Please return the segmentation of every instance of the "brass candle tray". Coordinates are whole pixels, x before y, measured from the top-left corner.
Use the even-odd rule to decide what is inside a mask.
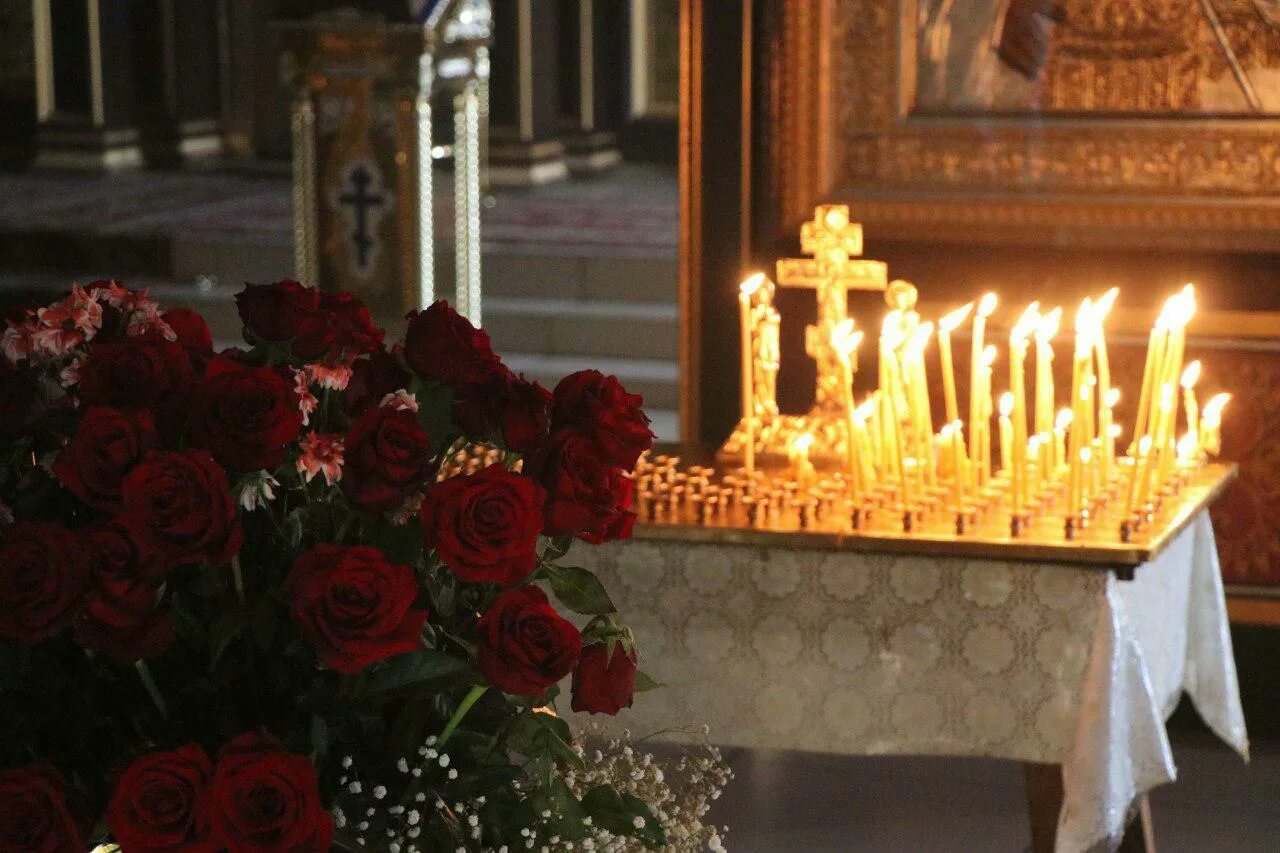
[[[1236,464],[1209,464],[1185,471],[1176,490],[1165,493],[1143,524],[1128,532],[1128,541],[1122,540],[1117,504],[1098,506],[1095,517],[1066,538],[1062,513],[1055,513],[1051,505],[1028,517],[1017,538],[1011,535],[1009,511],[996,504],[970,517],[962,533],[957,532],[957,515],[944,507],[920,513],[905,533],[901,514],[891,504],[861,512],[856,531],[846,505],[836,503],[821,509],[810,507],[780,508],[765,517],[752,512],[749,500],[727,500],[711,509],[696,498],[670,502],[658,508],[642,499],[634,535],[636,539],[753,545],[802,549],[927,555],[1023,562],[1047,562],[1074,565],[1084,569],[1113,570],[1122,578],[1131,578],[1135,568],[1156,558],[1198,514],[1216,500],[1238,473]],[[718,475],[710,468],[692,465],[683,476],[710,480]]]

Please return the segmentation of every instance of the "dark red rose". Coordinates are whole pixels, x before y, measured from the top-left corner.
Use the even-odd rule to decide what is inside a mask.
[[[505,586],[513,585],[525,579],[537,567],[536,544],[542,525],[540,510],[544,497],[543,490],[530,478],[510,472],[499,463],[471,475],[458,476],[436,483],[428,490],[421,509],[426,545],[435,549],[441,559],[458,577],[467,582],[492,582]]]
[[[435,473],[429,434],[419,423],[413,412],[381,406],[368,411],[351,426],[344,441],[344,464],[341,488],[352,505],[369,512],[379,512],[397,508],[414,489],[426,484]]]
[[[422,648],[421,634],[428,614],[426,610],[413,608],[418,589],[411,567],[392,564],[377,549],[363,546],[346,547],[324,544],[296,559],[287,581],[292,616],[302,634],[315,646],[318,656],[327,666],[349,675],[360,671],[374,662]]]
[[[76,642],[83,647],[105,655],[122,664],[131,664],[136,661],[158,657],[169,645],[175,636],[172,610],[157,586],[149,582],[102,575],[94,578],[92,589],[75,619],[73,633]]]
[[[405,336],[404,357],[409,367],[424,378],[437,380],[455,387],[479,381],[489,375],[499,363],[498,357],[492,352],[489,336],[484,330],[476,328],[441,299],[424,311],[415,311],[406,316],[409,321]]]
[[[327,853],[334,834],[333,822],[320,800],[316,771],[307,756],[287,752],[277,740],[264,732],[251,732],[235,738],[220,751],[210,796],[210,811],[215,840],[230,853]]]
[[[403,368],[394,354],[384,349],[377,349],[366,359],[357,359],[352,365],[352,375],[344,392],[344,408],[348,415],[354,418],[379,405],[386,396],[402,389],[408,389],[411,377]]]
[[[80,397],[84,403],[125,408],[172,409],[180,403],[192,384],[193,374],[190,359],[184,348],[157,335],[148,334],[95,344],[81,370]]]
[[[161,317],[177,335],[177,343],[186,348],[200,352],[210,352],[213,346],[211,331],[205,319],[195,310],[188,308],[175,308],[164,311]]]
[[[643,398],[639,395],[629,394],[614,376],[606,376],[596,370],[585,370],[566,376],[557,386],[553,394],[552,425],[554,432],[573,431],[596,442],[602,457],[613,465],[629,471],[633,469],[640,455],[652,447],[654,436],[649,427],[650,419],[642,412]]]
[[[539,480],[548,494],[544,511],[546,532],[550,535],[573,535],[592,543],[629,538],[636,517],[630,510],[635,485],[621,470],[600,459],[596,445],[590,440],[573,432],[554,436],[549,452],[537,464]]]
[[[576,712],[600,713],[615,715],[623,708],[632,707],[637,669],[637,655],[633,647],[630,652],[620,640],[593,643],[585,647],[574,671],[572,683],[572,710]]]
[[[39,643],[60,631],[69,624],[89,582],[89,554],[82,540],[60,524],[41,522],[19,522],[0,530],[0,635],[31,645]]]
[[[39,383],[31,371],[13,363],[0,354],[0,439],[8,439],[27,431],[40,421],[42,402]]]
[[[523,454],[531,453],[544,442],[548,434],[551,394],[535,382],[530,382],[499,365],[484,378],[455,388],[453,413],[455,422],[468,436],[483,440],[499,439],[512,451]]]
[[[123,485],[124,515],[133,539],[146,560],[173,566],[207,559],[216,563],[227,562],[239,549],[243,535],[225,473],[206,451],[190,450],[183,453],[152,452],[126,478]]]
[[[534,585],[503,591],[477,623],[478,664],[485,677],[503,692],[519,695],[539,696],[570,672],[581,653],[582,641],[577,628],[554,611],[543,591]]]
[[[163,574],[167,566],[152,566],[147,564],[124,519],[117,517],[110,520],[92,525],[76,532],[84,539],[89,552],[91,579],[103,577],[119,580],[133,580],[156,579]]]
[[[137,758],[120,774],[105,813],[104,820],[115,842],[127,853],[163,853],[180,850],[190,853],[215,853],[220,847],[212,838],[209,816],[208,799],[214,768],[207,754],[197,745],[191,744],[172,751],[154,753]]]
[[[121,506],[121,488],[124,477],[150,451],[160,447],[151,413],[145,410],[121,410],[105,407],[91,407],[84,414],[70,442],[53,464],[52,471],[66,488],[91,507],[104,512],[114,512]]]
[[[298,335],[307,326],[316,322],[320,304],[320,293],[313,288],[306,287],[293,280],[283,280],[271,284],[261,285],[246,284],[245,289],[235,296],[238,312],[244,326],[255,338],[270,342],[286,342]]]
[[[373,324],[369,311],[359,298],[348,292],[325,292],[320,295],[319,307],[315,319],[304,323],[293,340],[291,350],[295,355],[308,361],[323,360],[347,361],[360,355],[372,352],[382,345],[383,331]]]
[[[20,769],[0,771],[0,849],[8,853],[81,853],[88,848],[80,823],[69,806],[63,777],[51,766],[46,764],[32,764]]]
[[[247,366],[227,358],[217,357],[210,362],[192,398],[191,427],[193,437],[198,446],[208,449],[219,463],[230,469],[242,471],[274,467],[283,457],[287,444],[297,438],[302,425],[302,415],[292,383],[287,381],[273,368]]]

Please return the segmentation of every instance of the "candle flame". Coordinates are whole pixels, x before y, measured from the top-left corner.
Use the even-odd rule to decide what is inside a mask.
[[[1065,430],[1069,428],[1074,418],[1074,413],[1072,409],[1068,408],[1062,408],[1057,414],[1055,420],[1055,427],[1060,430]]]
[[[1042,315],[1035,332],[1037,340],[1041,345],[1046,344],[1054,338],[1060,330],[1062,311],[1062,307],[1056,307],[1051,311]]]
[[[1201,374],[1201,362],[1197,359],[1188,364],[1181,376],[1180,383],[1181,387],[1185,390],[1191,390],[1197,383]]]
[[[984,318],[988,317],[995,311],[998,301],[997,295],[993,292],[989,292],[980,299],[977,309],[978,316]]]
[[[832,330],[831,337],[832,345],[840,356],[847,357],[861,344],[864,335],[860,332],[854,332],[854,321],[851,317],[839,322]]]
[[[916,327],[909,342],[909,354],[914,357],[920,357],[926,348],[933,333],[934,328],[932,322],[925,322]]]
[[[1109,408],[1114,408],[1119,402],[1121,395],[1120,388],[1113,387],[1108,390],[1104,403]]]
[[[974,303],[970,302],[960,308],[953,311],[941,318],[938,322],[938,326],[941,333],[948,334],[965,322],[974,307]]]
[[[1104,293],[1095,303],[1095,312],[1098,324],[1104,322],[1112,309],[1119,295],[1119,287],[1113,287]]]
[[[989,368],[995,363],[997,356],[997,350],[995,346],[988,344],[984,349],[982,356],[982,362],[985,367]]]
[[[1033,301],[1025,309],[1011,330],[1010,337],[1011,342],[1023,343],[1038,325],[1040,318],[1039,308],[1041,304],[1037,301]]]
[[[1176,447],[1177,452],[1180,457],[1187,458],[1194,456],[1198,448],[1198,441],[1196,436],[1191,431],[1187,431],[1178,441]]]
[[[1117,438],[1121,435],[1122,431],[1122,427],[1118,424],[1113,423],[1111,426],[1109,431],[1112,438]]]
[[[740,285],[740,292],[744,295],[749,297],[755,294],[765,282],[767,277],[762,273],[758,272],[745,279]]]
[[[803,454],[807,454],[814,442],[814,434],[806,432],[797,436],[792,443],[792,448],[798,453]]]
[[[1168,411],[1172,409],[1174,404],[1174,387],[1172,383],[1164,382],[1161,387],[1159,404],[1162,411]]]
[[[999,413],[1002,417],[1007,417],[1011,416],[1014,409],[1014,396],[1012,392],[1006,391],[1001,396],[998,403]]]
[[[876,397],[871,396],[854,410],[854,416],[859,422],[864,422],[874,414],[876,403]]]
[[[1207,424],[1211,426],[1216,426],[1220,423],[1222,410],[1231,398],[1231,394],[1227,393],[1219,393],[1210,399],[1206,404],[1202,412],[1202,420]]]
[[[1093,323],[1093,300],[1087,296],[1082,302],[1076,314],[1075,323],[1075,329],[1078,335],[1086,335],[1091,331]]]
[[[1144,435],[1140,440],[1138,444],[1138,451],[1141,456],[1145,456],[1149,454],[1151,448],[1152,440],[1151,435]]]
[[[1086,464],[1090,462],[1092,455],[1091,447],[1081,447],[1079,456],[1082,462]]]

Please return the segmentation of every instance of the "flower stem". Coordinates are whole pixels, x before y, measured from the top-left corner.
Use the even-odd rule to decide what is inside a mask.
[[[438,744],[442,746],[446,743],[468,712],[488,689],[488,685],[474,685],[463,699],[445,726],[438,739]]]
[[[162,717],[168,718],[168,710],[164,700],[145,661],[140,659],[135,662],[135,668],[144,687],[147,691]]]
[[[231,562],[233,580],[235,591],[241,604],[246,603],[243,576],[239,556],[238,554],[232,557],[232,564]]]

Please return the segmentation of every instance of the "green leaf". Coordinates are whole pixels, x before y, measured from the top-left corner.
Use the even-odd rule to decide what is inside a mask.
[[[664,683],[658,682],[646,673],[642,671],[637,671],[635,681],[634,692],[638,693],[666,687]]]
[[[229,646],[243,631],[245,624],[243,612],[237,609],[225,613],[215,621],[211,627],[209,639],[210,645],[210,668],[214,669]]]
[[[584,766],[583,761],[571,744],[572,736],[568,725],[563,719],[549,714],[530,711],[514,723],[508,738],[509,745],[518,752],[531,759],[546,758],[580,768]]]
[[[594,824],[615,834],[639,839],[646,847],[655,848],[666,843],[665,833],[644,802],[628,794],[620,794],[610,785],[600,785],[588,791],[582,800],[582,806],[592,818]],[[636,817],[642,818],[642,826],[636,827]]]
[[[324,718],[314,713],[311,719],[311,734],[312,750],[317,759],[323,759],[328,750],[329,741],[327,724]]]
[[[544,554],[544,559],[548,562],[552,562],[566,555],[572,546],[574,539],[572,536],[561,536],[549,539]]]
[[[547,565],[546,568],[553,591],[560,602],[575,612],[586,615],[601,615],[616,612],[616,608],[603,585],[593,573],[583,568]]]
[[[381,693],[429,683],[434,684],[460,679],[470,671],[470,664],[464,659],[433,649],[425,649],[391,658],[369,674],[366,687],[370,693]]]

